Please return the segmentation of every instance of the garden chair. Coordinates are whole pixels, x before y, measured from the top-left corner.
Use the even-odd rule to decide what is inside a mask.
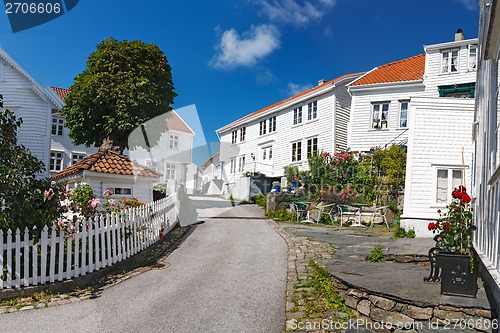
[[[328,205],[322,205],[319,207],[318,208],[318,215],[317,222],[319,223],[321,219],[321,216],[325,215],[329,217],[333,226],[334,222],[334,216],[336,216],[338,211],[337,206],[336,204],[330,204]]]
[[[303,218],[307,211],[307,205],[303,204],[299,202],[294,202],[296,203],[290,203],[290,207],[292,214],[294,214],[296,217],[297,222],[299,222],[299,218]]]
[[[390,209],[389,210],[389,206],[381,206],[383,207],[378,207],[374,209],[374,211],[372,215],[370,227],[372,227],[377,217],[381,217],[383,222],[386,224],[387,228],[389,228],[386,216]]]
[[[340,215],[340,222],[342,227],[345,219],[345,223],[352,223],[356,222],[356,217],[359,211],[359,209],[355,207],[353,207],[346,205],[338,205],[338,215]]]

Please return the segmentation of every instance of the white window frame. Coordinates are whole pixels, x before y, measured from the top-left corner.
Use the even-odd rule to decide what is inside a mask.
[[[59,117],[52,117],[52,129],[51,131],[52,135],[62,136],[63,134],[64,123],[64,119]]]
[[[440,74],[446,74],[459,73],[460,69],[460,54],[459,49],[449,49],[447,50],[442,50],[441,53]],[[455,60],[455,70],[453,70],[453,59],[456,59]],[[454,54],[456,54],[456,57],[454,58]]]
[[[164,171],[165,169],[164,179],[167,180],[175,180],[176,178],[176,164],[174,163],[169,162],[165,162],[165,166]]]
[[[170,149],[174,150],[178,150],[179,146],[179,135],[175,134],[170,134],[169,137],[169,145]]]
[[[383,122],[385,122],[385,129],[389,128],[388,127],[389,121],[390,106],[390,102],[379,102],[375,103],[372,103],[371,108],[371,129],[377,130],[381,130],[384,129],[383,126]],[[385,120],[381,119],[384,113],[384,106],[387,105],[386,116]],[[374,121],[377,120],[377,122]]]
[[[133,188],[131,187],[109,187],[105,189],[110,192],[112,196],[128,197],[132,197],[133,195]]]
[[[306,142],[306,155],[308,159],[312,154],[316,154],[318,151],[318,137],[311,137],[313,138],[308,138]]]
[[[50,156],[49,171],[56,172],[63,170],[63,161],[64,157],[63,155],[64,153],[60,151],[50,151]]]
[[[230,172],[231,174],[235,174],[236,172],[236,158],[231,158],[230,161]]]
[[[245,141],[246,137],[246,127],[241,127],[240,130],[240,142],[241,142]]]
[[[298,162],[302,161],[302,141],[291,142],[291,161],[294,162]]]
[[[75,164],[80,161],[84,159],[86,156],[86,154],[84,153],[72,152],[71,155],[71,165]]]
[[[309,103],[308,104],[308,121],[310,121],[316,119],[317,119],[317,100],[316,100]]]
[[[276,116],[273,116],[269,118],[269,131],[268,131],[269,133],[277,131],[276,130]]]
[[[272,163],[273,155],[272,146],[266,146],[268,147],[263,147],[261,150],[261,160],[263,164],[268,164]]]
[[[300,106],[298,107],[293,109],[293,125],[298,125],[302,123],[302,106]]]
[[[152,170],[157,171],[158,162],[157,160],[153,160],[147,159],[145,162],[147,168]]]
[[[259,121],[259,135],[265,135],[267,131],[266,132],[266,128],[267,120],[266,119]]]
[[[240,156],[238,160],[238,172],[244,172],[245,170],[245,155],[241,156]]]
[[[477,69],[477,63],[478,57],[477,59],[478,53],[478,45],[474,44],[472,44],[468,46],[468,57],[467,62],[468,70],[471,71],[476,71]],[[474,54],[472,57],[472,50],[474,50]]]
[[[433,189],[434,201],[435,205],[440,206],[438,207],[443,207],[447,205],[452,202],[452,197],[451,192],[460,185],[466,185],[462,183],[464,169],[460,166],[434,166],[435,170],[434,171],[434,184]],[[446,202],[442,201],[443,202],[438,202],[438,177],[439,171],[446,171],[447,173],[446,188],[444,188],[443,192],[446,193]],[[462,173],[461,176],[460,181],[453,183],[454,178],[453,177],[453,171],[459,171]],[[468,166],[466,166],[465,171],[467,173]]]
[[[401,100],[403,101],[399,101],[399,116],[398,127],[401,128],[408,128],[408,115],[410,103],[408,100]],[[404,127],[402,124],[403,117],[402,116],[402,115],[403,111],[407,112],[406,113],[406,117],[404,119],[406,123]],[[407,110],[403,110],[403,105],[406,104],[406,109]]]

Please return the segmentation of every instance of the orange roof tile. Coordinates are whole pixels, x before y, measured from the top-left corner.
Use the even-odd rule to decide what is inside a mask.
[[[57,87],[51,86],[51,89],[60,97],[62,101],[65,101],[70,91],[69,89]]]
[[[363,74],[363,72],[358,73],[345,74],[335,79],[326,82],[322,84],[300,93],[281,101],[254,112],[239,119],[235,121],[224,127],[228,127],[232,125],[265,112],[266,111],[279,106],[286,103],[320,89],[326,86],[331,85],[345,78],[352,76]]]
[[[420,54],[420,55],[383,65],[374,69],[373,71],[369,72],[352,83],[350,86],[357,86],[382,83],[412,81],[421,80],[424,74],[425,68],[425,54]]]
[[[82,170],[86,170],[103,173],[127,175],[134,175],[146,177],[161,177],[162,175],[135,162],[130,160],[129,158],[116,152],[110,150],[104,151],[101,150],[95,153],[59,172],[51,178],[53,179],[57,179],[74,174]]]

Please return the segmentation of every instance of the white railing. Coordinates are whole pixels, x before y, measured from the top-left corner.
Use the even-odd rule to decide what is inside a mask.
[[[39,240],[34,244],[27,229],[23,232],[18,229],[14,231],[9,230],[5,233],[0,230],[0,273],[0,289],[12,288],[49,283],[82,276],[109,266],[128,258],[149,247],[160,239],[160,233],[165,235],[177,224],[179,209],[179,202],[175,194],[166,198],[141,207],[125,210],[118,214],[102,215],[83,223],[80,232],[74,234],[69,237],[58,229],[55,224],[49,229],[46,225],[41,232]]]

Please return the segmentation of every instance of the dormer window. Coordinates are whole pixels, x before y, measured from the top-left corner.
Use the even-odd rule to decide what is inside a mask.
[[[441,52],[441,73],[444,74],[453,73],[457,73],[459,70],[459,52],[458,48],[453,50],[446,50]]]
[[[469,45],[468,54],[468,70],[471,71],[475,71],[477,68],[477,45]]]

